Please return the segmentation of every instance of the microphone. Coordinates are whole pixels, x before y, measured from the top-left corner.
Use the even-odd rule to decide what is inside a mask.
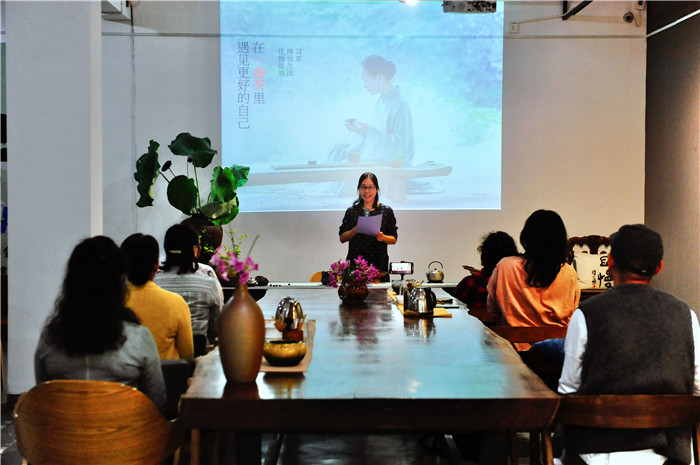
[[[370,209],[369,208],[365,208],[364,211],[364,216],[367,217],[368,217],[370,213]]]

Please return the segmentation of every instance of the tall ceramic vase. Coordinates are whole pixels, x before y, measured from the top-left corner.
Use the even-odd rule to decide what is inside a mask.
[[[257,303],[250,295],[246,284],[239,283],[236,288],[232,299],[227,302],[222,310],[219,320],[218,336],[220,356],[223,369],[227,381],[237,383],[245,383],[255,381],[261,365],[265,335],[265,325],[263,313]]]

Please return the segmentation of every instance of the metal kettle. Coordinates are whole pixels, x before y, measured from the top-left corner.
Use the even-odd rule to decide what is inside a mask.
[[[281,331],[299,329],[300,324],[304,321],[305,317],[300,303],[294,298],[288,296],[282,299],[279,303],[276,311],[275,320],[275,327]]]
[[[441,262],[437,261],[432,261],[428,266],[429,271],[425,274],[429,282],[434,283],[438,283],[443,282],[444,278],[443,266]],[[440,265],[439,270],[437,267],[429,268],[435,263]]]
[[[406,310],[410,310],[425,315],[432,315],[437,302],[436,296],[432,290],[428,288],[419,287],[415,287],[410,293],[407,300],[404,300],[404,305]]]

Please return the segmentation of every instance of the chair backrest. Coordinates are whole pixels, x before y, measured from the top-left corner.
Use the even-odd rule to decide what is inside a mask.
[[[563,396],[555,418],[561,423],[582,426],[605,428],[629,428],[638,429],[689,426],[700,423],[700,396],[685,395],[593,395],[577,396]]]
[[[563,338],[566,336],[567,327],[557,326],[531,327],[497,326],[492,326],[488,328],[511,343],[534,343],[548,339]]]
[[[610,245],[610,240],[608,236],[592,235],[588,235],[586,236],[577,236],[571,237],[567,240],[568,252],[567,260],[570,265],[572,263],[574,256],[574,248],[576,245],[583,246],[587,246],[590,254],[597,254],[601,245],[608,246]]]
[[[572,425],[602,428],[622,428],[635,429],[658,428],[693,427],[692,439],[694,463],[699,464],[698,438],[700,419],[700,396],[686,395],[586,395],[579,396],[574,395],[562,397],[555,418],[555,422]]]
[[[185,434],[175,422],[166,421],[153,402],[137,389],[119,383],[99,381],[58,380],[41,383],[22,395],[17,402],[13,416],[19,451],[26,460],[34,465],[64,463],[84,463],[93,465],[110,464],[156,464],[173,454],[178,448]]]
[[[203,334],[193,334],[193,339],[194,357],[203,356],[207,354],[206,345],[207,347],[208,341],[207,336]]]
[[[164,416],[169,419],[173,419],[177,417],[180,398],[186,391],[193,372],[193,364],[183,359],[175,359],[171,360],[161,360],[161,366],[166,388],[166,404]]]

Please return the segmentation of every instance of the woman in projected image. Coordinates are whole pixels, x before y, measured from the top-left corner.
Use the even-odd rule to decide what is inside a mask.
[[[388,269],[389,261],[387,246],[397,242],[397,231],[396,220],[392,208],[379,202],[379,183],[375,174],[367,172],[360,176],[357,187],[359,197],[346,211],[342,223],[339,229],[339,238],[341,243],[349,242],[348,253],[346,259],[351,260],[361,256],[379,270],[381,281],[389,281]],[[362,216],[376,216],[382,215],[380,231],[373,235],[358,233],[357,228],[358,218]]]
[[[413,125],[410,107],[401,94],[398,87],[392,84],[392,79],[396,72],[396,67],[393,62],[377,55],[372,55],[365,58],[362,62],[361,78],[367,91],[372,95],[379,94],[379,98],[376,104],[371,124],[361,122],[356,119],[349,119],[344,122],[347,130],[360,136],[361,140],[358,144],[343,151],[337,151],[335,161],[341,161],[347,158],[352,164],[361,161],[374,161],[394,167],[399,167],[411,164],[414,155],[413,132]]]

